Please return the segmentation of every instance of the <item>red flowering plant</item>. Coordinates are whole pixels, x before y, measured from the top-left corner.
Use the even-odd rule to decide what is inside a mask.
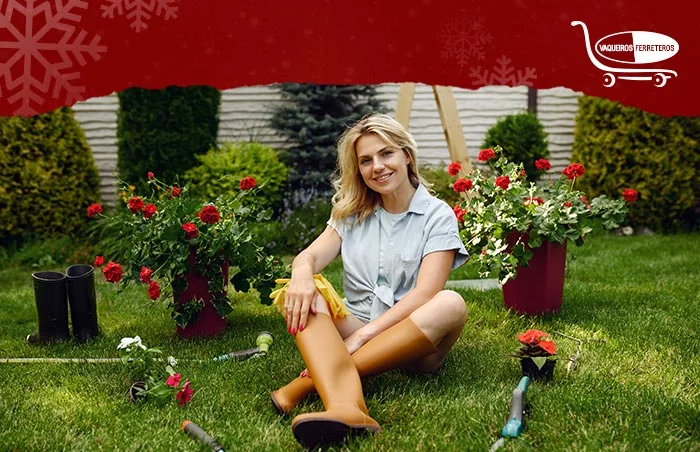
[[[556,353],[557,349],[555,344],[548,333],[534,329],[530,329],[523,333],[519,334],[517,338],[521,345],[512,356],[521,359],[531,359],[538,369],[542,369],[547,361],[556,361]]]
[[[617,228],[624,222],[627,211],[626,203],[635,201],[638,193],[630,187],[620,193],[625,199],[611,199],[603,195],[588,201],[584,193],[575,189],[575,182],[585,174],[585,168],[580,163],[570,163],[558,179],[536,183],[528,181],[522,164],[511,163],[503,156],[500,146],[479,151],[478,159],[489,169],[476,169],[467,174],[461,169],[451,165],[451,172],[456,179],[452,188],[460,194],[463,201],[453,207],[460,224],[460,234],[465,246],[478,265],[480,277],[496,277],[502,285],[517,276],[517,268],[526,266],[533,255],[531,250],[540,247],[545,241],[562,244],[570,240],[581,246],[586,236],[595,232]],[[536,170],[544,172],[552,168],[547,159],[538,159],[535,163]]]
[[[106,281],[120,284],[120,289],[131,283],[142,284],[150,300],[166,299],[179,326],[184,327],[195,321],[204,304],[200,298],[177,303],[172,295],[182,294],[187,288],[187,274],[192,271],[206,278],[214,307],[223,318],[232,310],[225,288],[224,269],[227,263],[229,280],[235,291],[248,291],[252,286],[259,292],[262,303],[269,304],[269,294],[275,285],[274,280],[284,273],[279,259],[264,254],[261,246],[254,241],[249,227],[252,223],[270,220],[272,211],[260,209],[255,201],[255,193],[261,189],[251,176],[241,180],[241,191],[236,195],[220,197],[209,203],[189,196],[187,187],[163,184],[152,172],[147,174],[147,185],[151,192],[147,197],[136,194],[134,187],[120,181],[120,196],[125,205],[112,215],[103,215],[101,207],[89,206],[87,215],[103,221],[104,231],[116,245],[95,258],[95,265],[101,268]]]
[[[140,337],[123,337],[117,347],[123,354],[121,360],[126,367],[131,381],[135,382],[132,386],[132,394],[135,399],[156,399],[161,400],[174,399],[181,406],[189,402],[194,392],[189,380],[184,380],[179,372],[176,372],[177,361],[173,356],[169,356],[166,361],[160,358],[162,351],[157,348],[150,348],[144,345]]]

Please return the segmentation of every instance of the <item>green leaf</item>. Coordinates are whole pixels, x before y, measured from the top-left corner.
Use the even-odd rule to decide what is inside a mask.
[[[541,356],[537,356],[539,357],[531,357],[532,361],[536,364],[539,370],[541,370],[541,369],[544,365],[546,363],[547,357]]]
[[[231,283],[237,291],[246,292],[250,291],[250,284],[246,275],[242,272],[238,272],[230,281]]]

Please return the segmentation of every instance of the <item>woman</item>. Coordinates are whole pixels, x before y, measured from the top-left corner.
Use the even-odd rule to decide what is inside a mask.
[[[293,260],[291,278],[286,286],[272,295],[283,314],[307,367],[300,377],[272,394],[272,400],[280,413],[287,413],[306,395],[316,389],[327,411],[298,415],[292,424],[295,437],[306,447],[342,440],[350,431],[380,431],[379,424],[370,417],[364,401],[360,377],[400,367],[420,371],[436,370],[461,333],[467,317],[465,302],[459,294],[443,289],[450,271],[467,261],[467,253],[459,238],[457,221],[451,207],[429,194],[417,170],[415,140],[398,122],[386,115],[376,114],[365,118],[344,132],[338,144],[339,177],[334,183],[336,189],[331,217],[324,232]],[[341,300],[323,277],[317,274],[341,253],[343,259],[345,300]]]

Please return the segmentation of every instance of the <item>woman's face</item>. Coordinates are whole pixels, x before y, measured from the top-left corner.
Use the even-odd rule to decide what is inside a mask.
[[[355,145],[358,162],[359,170],[364,181],[369,188],[382,195],[391,193],[404,184],[409,183],[408,176],[408,165],[410,161],[406,151],[393,147],[385,142],[378,136],[374,134],[360,136]]]

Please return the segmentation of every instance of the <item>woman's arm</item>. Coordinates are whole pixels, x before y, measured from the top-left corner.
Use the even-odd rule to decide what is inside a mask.
[[[434,297],[437,293],[443,289],[451,270],[456,250],[445,250],[430,253],[424,257],[420,266],[415,288],[410,291],[388,311],[358,330],[345,340],[351,354],[353,353],[368,341],[382,332],[406,318],[413,312]]]
[[[317,295],[317,290],[312,276],[319,272],[339,255],[341,247],[341,238],[333,227],[327,226],[323,233],[318,237],[304,250],[296,256],[292,264],[292,272],[291,279],[285,295],[285,315],[289,330],[293,334],[305,328],[309,310],[315,313],[314,303]]]

